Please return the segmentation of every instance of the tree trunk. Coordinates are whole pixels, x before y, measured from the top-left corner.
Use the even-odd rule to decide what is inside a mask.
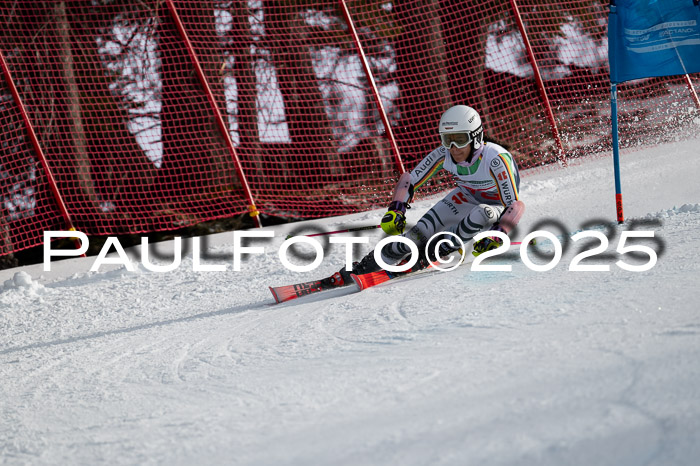
[[[489,105],[486,85],[484,77],[485,65],[485,48],[487,37],[488,25],[498,20],[507,10],[508,6],[506,2],[486,2],[480,5],[467,5],[461,0],[441,0],[441,19],[446,45],[447,60],[445,60],[452,96],[456,104],[470,105],[480,113],[487,129],[489,120]],[[488,16],[484,12],[492,12]]]
[[[230,11],[232,18],[231,41],[227,43],[235,59],[234,75],[237,85],[237,105],[238,111],[237,118],[240,141],[239,149],[242,157],[249,162],[249,166],[254,167],[256,171],[253,183],[259,186],[268,183],[264,166],[265,153],[260,142],[258,122],[256,77],[255,72],[255,61],[252,53],[253,41],[249,19],[250,12],[245,2],[234,1]],[[284,167],[280,172],[287,173]]]
[[[223,192],[230,192],[234,186],[241,187],[236,178],[231,152],[216,121],[215,113],[198,78],[184,42],[180,36],[167,8],[161,7],[158,34],[161,47],[167,46],[161,55],[162,101],[161,113],[163,161],[159,171],[159,187],[164,203],[181,205],[174,209],[180,217],[183,210],[199,212],[214,200],[220,198]],[[206,8],[199,2],[188,2],[186,7],[180,6],[185,2],[178,2],[178,13],[187,30],[188,18],[196,18],[199,25],[205,17],[208,23],[205,27],[207,34],[215,34],[214,23],[214,13],[210,3]],[[218,67],[210,59],[207,64],[200,58],[206,77],[216,75],[213,69]],[[220,81],[209,79],[215,96],[224,96]]]
[[[142,221],[143,211],[155,211],[154,198],[148,194],[153,188],[156,171],[154,164],[147,156],[128,127],[130,112],[110,88],[115,79],[105,73],[101,65],[102,60],[97,49],[96,37],[104,33],[100,28],[109,29],[114,15],[125,14],[125,10],[115,11],[110,15],[105,15],[105,10],[93,8],[91,0],[84,0],[68,4],[68,18],[76,38],[73,43],[79,58],[74,63],[83,112],[89,117],[84,119],[86,143],[91,160],[94,181],[102,199],[114,204],[114,216],[111,221],[114,227],[113,233],[125,233],[131,231],[134,221]]]
[[[397,75],[401,87],[400,92],[402,121],[397,132],[397,141],[401,146],[403,154],[413,154],[416,158],[410,162],[418,162],[423,155],[435,148],[438,122],[442,113],[454,104],[452,99],[448,75],[445,71],[447,61],[438,0],[424,0],[409,6],[404,2],[396,3],[396,13],[402,28],[402,32],[396,42],[396,51],[398,66]],[[420,72],[420,80],[415,79]],[[407,169],[412,168],[410,163]]]
[[[300,14],[299,7],[290,2],[278,0],[270,0],[265,3],[266,25],[266,32],[270,38],[271,50],[280,88],[284,101],[286,120],[292,142],[295,146],[304,151],[304,160],[310,162],[311,167],[319,167],[318,176],[309,179],[308,168],[304,167],[301,175],[320,187],[327,183],[323,176],[329,174],[338,179],[344,175],[337,144],[325,108],[324,100],[320,91],[310,52],[312,42],[309,36],[308,27]]]
[[[63,198],[77,228],[87,233],[96,232],[105,221],[93,181],[87,152],[85,131],[81,106],[81,98],[75,73],[70,24],[67,17],[65,1],[20,5],[18,12],[27,40],[22,46],[24,57],[20,62],[24,68],[18,67],[15,78],[25,84],[22,97],[30,113],[30,117]]]

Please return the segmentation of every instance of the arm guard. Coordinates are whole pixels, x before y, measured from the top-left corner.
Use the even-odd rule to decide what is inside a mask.
[[[382,216],[381,227],[384,232],[390,235],[397,235],[403,233],[406,223],[405,213],[408,205],[413,196],[413,186],[411,183],[411,177],[410,173],[404,173],[400,178],[394,191],[394,195],[391,202],[388,207],[388,211]]]
[[[402,210],[392,208],[392,206],[403,206],[403,211],[405,214],[405,206],[412,200],[414,192],[414,187],[411,183],[411,174],[407,172],[402,174],[395,188],[391,204],[389,206],[389,210]]]
[[[525,211],[525,205],[522,201],[518,200],[509,205],[500,217],[497,226],[497,228],[507,234],[515,228]]]

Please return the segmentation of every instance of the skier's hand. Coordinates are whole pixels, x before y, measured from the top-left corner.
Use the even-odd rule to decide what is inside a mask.
[[[403,233],[406,225],[406,219],[405,212],[408,204],[398,201],[394,201],[389,205],[389,209],[382,218],[381,225],[382,230],[389,235],[398,235]]]
[[[405,228],[406,224],[406,219],[405,214],[400,211],[389,211],[384,214],[381,223],[381,227],[383,231],[389,235],[397,235],[402,234]]]
[[[454,252],[459,250],[461,252],[460,246],[463,245],[455,238],[449,234],[442,234],[441,236],[437,236],[434,240],[430,242],[427,252],[429,261],[434,262],[438,260],[438,258],[443,259],[449,256]],[[440,244],[437,251],[435,251],[435,245]]]
[[[473,244],[474,251],[471,253],[476,257],[483,253],[500,247],[503,243],[501,239],[497,237],[485,237]]]

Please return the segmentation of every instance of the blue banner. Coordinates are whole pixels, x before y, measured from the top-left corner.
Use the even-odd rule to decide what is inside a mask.
[[[616,0],[611,2],[608,33],[610,74],[610,83],[618,83],[639,78],[677,75],[700,72],[700,7],[698,0]]]

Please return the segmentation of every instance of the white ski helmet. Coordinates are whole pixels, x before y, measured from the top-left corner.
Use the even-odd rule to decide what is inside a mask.
[[[471,107],[464,105],[456,105],[445,111],[440,120],[439,127],[439,131],[443,146],[449,149],[453,144],[459,148],[465,147],[471,142],[473,142],[473,150],[479,149],[483,143],[483,126],[479,114]]]

